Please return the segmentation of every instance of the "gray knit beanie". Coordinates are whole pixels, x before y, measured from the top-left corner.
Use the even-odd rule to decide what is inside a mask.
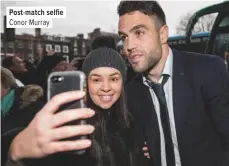
[[[111,67],[117,69],[122,75],[124,83],[126,79],[126,68],[125,63],[123,59],[119,53],[113,49],[105,47],[101,47],[91,51],[86,57],[83,63],[82,68],[83,72],[88,76],[93,69],[101,67]]]

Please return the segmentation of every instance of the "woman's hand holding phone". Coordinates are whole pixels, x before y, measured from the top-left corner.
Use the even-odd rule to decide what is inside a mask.
[[[69,151],[76,150],[81,150],[87,148],[91,146],[91,140],[87,139],[75,140],[68,140],[62,141],[65,139],[71,137],[90,134],[95,130],[94,126],[90,125],[63,125],[63,124],[76,120],[91,118],[95,113],[94,111],[88,108],[81,108],[62,111],[55,113],[60,107],[62,105],[73,101],[82,99],[85,95],[85,92],[81,91],[71,91],[59,94],[55,96],[40,110],[31,122],[25,129],[16,136],[11,145],[9,152],[9,156],[12,160],[17,161],[22,159],[31,158],[40,158],[52,154],[59,152]]]

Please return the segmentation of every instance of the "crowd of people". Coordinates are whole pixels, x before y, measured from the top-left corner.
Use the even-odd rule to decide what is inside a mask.
[[[2,155],[1,164],[5,166],[38,166],[42,165],[69,166],[73,165],[94,166],[229,166],[229,75],[225,66],[225,62],[217,56],[178,51],[170,48],[168,44],[168,28],[164,11],[156,1],[121,1],[117,10],[119,17],[118,28],[123,44],[123,51],[118,50],[112,37],[101,36],[95,39],[91,46],[92,50],[88,54],[84,60],[73,59],[69,64],[63,57],[57,56],[53,50],[48,52],[38,64],[29,63],[16,56],[6,58],[2,60],[1,73],[1,85]],[[58,71],[66,72],[77,70],[85,72],[87,83],[87,91],[71,91],[59,94],[48,101],[46,97],[47,91],[47,79],[50,73]],[[80,108],[58,111],[61,105],[82,99],[86,96],[86,108]],[[85,119],[87,123],[83,125],[69,125],[69,122]],[[67,139],[85,134],[87,139],[73,140]],[[86,149],[85,153],[79,155],[71,152]],[[124,59],[128,59],[128,64]]]

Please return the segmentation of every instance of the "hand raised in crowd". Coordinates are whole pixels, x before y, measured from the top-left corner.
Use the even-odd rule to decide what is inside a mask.
[[[78,69],[75,67],[78,62],[79,64],[78,60],[79,62],[79,58],[74,58],[68,65],[66,71],[72,71]]]
[[[91,146],[91,140],[85,139],[86,140],[63,141],[58,141],[63,139],[81,135],[88,135],[94,131],[94,127],[90,125],[75,125],[63,126],[63,124],[76,120],[89,118],[94,115],[94,111],[90,109],[86,108],[67,110],[62,111],[55,114],[55,113],[61,105],[69,102],[83,98],[86,92],[80,91],[70,91],[72,92],[67,92],[54,96],[37,114],[28,126],[28,127],[18,134],[12,142],[9,152],[9,156],[12,160],[17,161],[28,158],[40,158],[52,154],[59,152],[75,150],[79,150],[87,148]]]
[[[56,52],[52,49],[47,52],[47,56],[53,56]]]
[[[143,148],[142,149],[144,153],[144,156],[148,158],[149,159],[150,159],[150,155],[148,151],[147,143],[145,141],[144,145],[145,144]]]

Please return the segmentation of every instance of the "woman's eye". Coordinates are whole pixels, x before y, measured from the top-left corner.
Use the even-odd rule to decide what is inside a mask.
[[[99,82],[101,80],[97,79],[93,79],[92,81],[95,82]]]
[[[119,80],[118,78],[112,78],[112,81],[115,82]]]

